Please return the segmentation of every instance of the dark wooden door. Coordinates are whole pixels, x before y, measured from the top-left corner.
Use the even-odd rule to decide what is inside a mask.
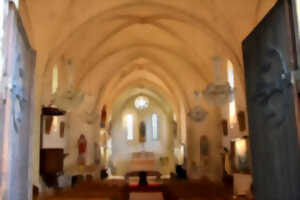
[[[293,53],[293,42],[290,12],[288,1],[279,0],[275,6],[248,37],[243,43],[244,62],[245,66],[246,87],[249,121],[249,130],[253,160],[254,190],[256,200],[300,200],[299,149],[297,126],[294,86],[291,80],[291,72],[294,68],[295,55]]]

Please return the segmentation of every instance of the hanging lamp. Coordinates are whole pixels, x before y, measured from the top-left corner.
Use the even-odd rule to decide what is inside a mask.
[[[221,61],[220,57],[214,57],[215,74],[216,74],[215,78],[215,82],[209,83],[205,90],[202,93],[202,94],[204,98],[208,103],[216,105],[223,105],[231,102],[234,98],[234,90],[227,81],[223,81],[221,77]]]
[[[73,67],[71,62],[70,59],[67,63],[68,71],[68,75],[69,73],[68,79],[67,88],[62,89],[58,88],[57,92],[55,92],[52,98],[52,104],[58,107],[67,111],[69,111],[77,107],[83,102],[85,94],[80,90],[73,87]]]
[[[197,105],[196,106],[192,108],[190,112],[188,112],[187,116],[192,120],[196,122],[201,122],[205,120],[208,114],[203,108],[202,110],[202,108],[199,104]],[[200,94],[197,90],[196,92],[195,90],[194,95],[196,102],[199,102],[199,98]]]

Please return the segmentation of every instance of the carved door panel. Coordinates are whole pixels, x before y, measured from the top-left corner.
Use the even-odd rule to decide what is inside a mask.
[[[249,129],[253,162],[254,187],[255,195],[257,200],[296,200],[300,199],[299,152],[296,118],[294,85],[291,82],[291,72],[294,68],[294,60],[292,34],[292,30],[289,9],[287,1],[279,0],[275,6],[249,36],[243,43],[244,62],[245,66],[246,87],[249,121]]]
[[[7,70],[8,88],[6,93],[6,97],[4,130],[3,134],[6,135],[4,141],[7,144],[4,150],[6,154],[2,170],[6,172],[2,184],[6,184],[4,196],[0,196],[1,199],[6,200],[6,199],[23,200],[32,199],[32,146],[33,124],[34,117],[33,108],[34,93],[33,88],[35,57],[35,53],[30,46],[19,14],[13,3],[10,3],[8,21],[8,37]]]

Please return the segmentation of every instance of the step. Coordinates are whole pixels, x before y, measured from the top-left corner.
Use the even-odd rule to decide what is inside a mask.
[[[130,198],[128,199],[133,200],[163,200],[163,193],[161,192],[131,192],[130,194]]]

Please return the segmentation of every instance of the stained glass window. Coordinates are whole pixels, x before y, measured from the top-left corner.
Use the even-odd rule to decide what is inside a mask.
[[[149,101],[147,97],[143,96],[140,96],[136,98],[135,101],[135,107],[140,110],[146,109],[149,105]]]
[[[157,114],[153,114],[152,117],[152,136],[154,140],[157,140],[158,138],[158,118]]]
[[[58,86],[58,69],[57,65],[55,65],[52,72],[52,94],[55,94],[57,90]]]
[[[234,100],[229,103],[229,117],[230,127],[232,128],[233,126],[236,122],[236,103],[234,99],[232,99]],[[227,67],[228,81],[231,88],[234,88],[234,73],[233,64],[228,59],[227,65]]]
[[[127,116],[126,114],[126,120],[127,136],[127,140],[132,140],[134,139],[133,126],[133,116],[132,114],[128,114]]]

